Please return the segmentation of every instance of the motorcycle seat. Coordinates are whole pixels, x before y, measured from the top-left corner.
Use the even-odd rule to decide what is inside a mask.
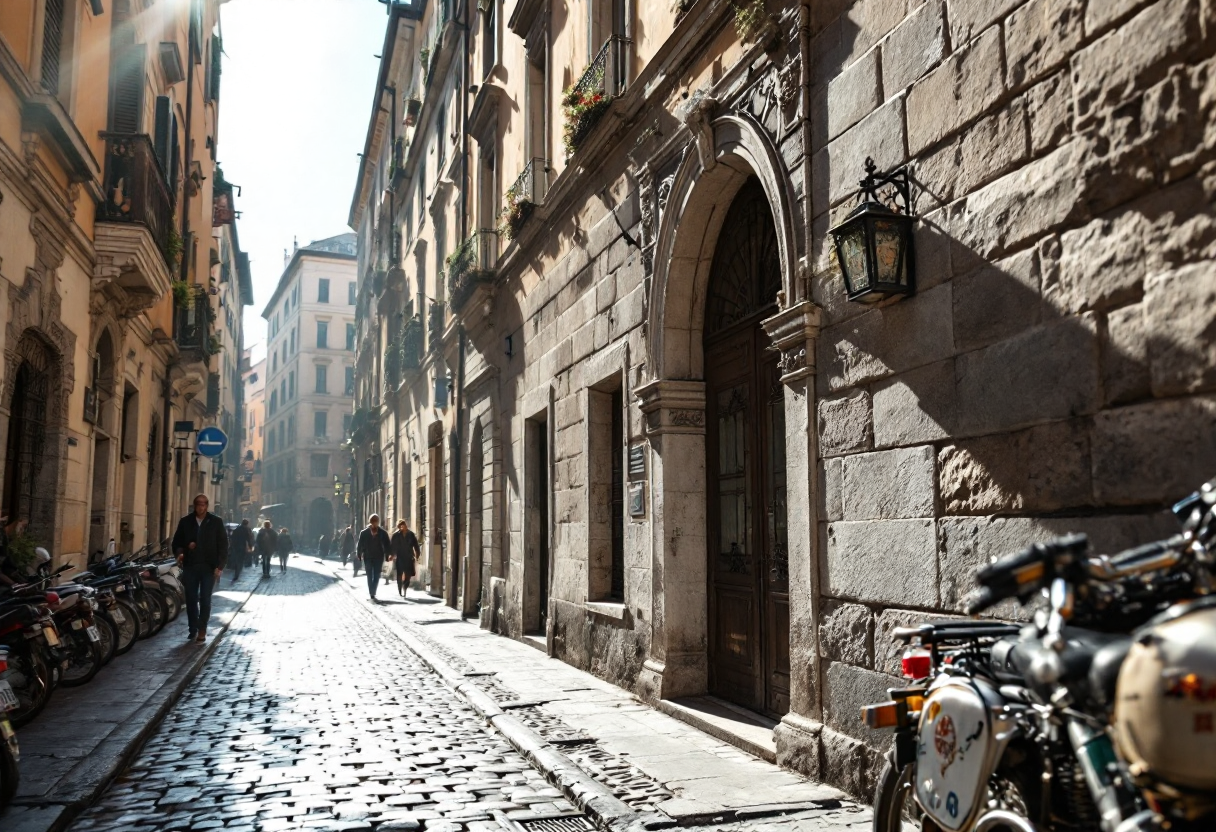
[[[1130,636],[1100,632],[1074,627],[1064,627],[1064,649],[1058,654],[1062,669],[1059,682],[1067,687],[1079,701],[1101,701],[1108,689],[1113,700],[1113,679],[1117,678],[1118,668],[1130,645]],[[1033,689],[1046,701],[1050,698],[1053,685],[1039,681],[1031,671],[1036,659],[1049,650],[1038,638],[1017,642],[1010,651],[1006,664],[1010,661],[1025,684]],[[1095,668],[1096,659],[1100,654],[1103,658],[1101,665]]]

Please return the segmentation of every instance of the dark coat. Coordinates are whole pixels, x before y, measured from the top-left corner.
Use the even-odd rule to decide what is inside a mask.
[[[278,541],[278,535],[273,529],[263,528],[258,531],[256,539],[256,549],[260,555],[271,555],[277,553]]]
[[[388,534],[381,526],[373,536],[372,528],[369,526],[361,531],[358,542],[357,553],[360,558],[382,562],[385,556],[391,552],[391,542]]]
[[[211,569],[221,569],[226,566],[228,551],[228,534],[223,520],[216,515],[208,512],[200,525],[192,512],[180,520],[172,540],[172,549],[175,554],[183,555],[183,567],[205,567]],[[193,549],[188,548],[191,543],[196,544]]]
[[[253,547],[254,539],[254,533],[252,528],[242,525],[233,530],[230,536],[230,546],[236,548],[237,552],[243,554],[249,549]]]
[[[278,536],[277,545],[278,553],[281,555],[285,555],[290,554],[293,548],[293,543],[292,539],[288,533],[280,533]]]
[[[354,534],[349,530],[345,530],[342,535],[341,546],[341,550],[343,554],[348,554],[354,551]]]
[[[416,572],[416,559],[420,556],[421,552],[417,538],[412,530],[407,530],[404,534],[399,530],[394,532],[391,538],[391,551],[396,560],[396,571],[403,575],[413,576]]]

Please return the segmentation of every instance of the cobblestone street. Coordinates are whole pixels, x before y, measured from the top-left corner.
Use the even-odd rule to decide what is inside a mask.
[[[74,832],[224,830],[251,832],[297,829],[468,832],[558,828],[548,825],[555,815],[574,816],[560,832],[593,828],[577,807],[396,635],[361,597],[333,580],[333,564],[294,555],[287,576],[277,574],[251,597],[207,665],[125,773],[70,827]],[[676,825],[653,809],[673,793],[593,744],[564,749],[571,760],[625,799],[653,829]],[[769,829],[782,832],[854,830],[869,826],[869,813],[860,807],[826,799],[822,808],[794,809],[783,817],[703,818],[699,827],[735,831]],[[469,675],[498,702],[511,695],[494,689],[489,676]],[[465,659],[446,651],[444,658],[470,670]],[[737,770],[746,781],[748,764],[765,765],[749,758]],[[540,732],[552,738],[553,720]]]
[[[465,704],[310,558],[293,557],[287,577],[277,575],[251,598],[211,661],[123,777],[71,829],[76,830],[288,830],[426,829],[433,832],[500,828],[495,813],[567,813],[577,811],[501,737],[487,728]]]

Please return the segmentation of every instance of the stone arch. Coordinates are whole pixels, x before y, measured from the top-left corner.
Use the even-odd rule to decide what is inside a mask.
[[[761,126],[751,116],[734,114],[715,119],[706,129],[712,131],[712,151],[704,161],[700,152],[688,152],[674,174],[660,214],[654,257],[654,279],[651,286],[649,339],[653,378],[691,381],[703,377],[701,336],[711,263],[726,213],[740,189],[751,175],[758,179],[768,199],[777,233],[783,292],[786,298],[797,298],[796,276],[799,253],[795,196],[776,147]]]
[[[466,491],[467,501],[465,553],[460,586],[461,616],[470,617],[478,615],[484,602],[484,584],[485,570],[483,566],[485,554],[484,537],[486,511],[485,486],[486,434],[483,421],[479,418],[474,420],[470,436],[468,454]]]
[[[636,389],[652,453],[651,481],[654,494],[663,496],[651,523],[653,570],[667,590],[654,592],[652,618],[665,626],[655,629],[638,684],[639,693],[651,700],[706,693],[708,686],[708,587],[705,467],[683,461],[706,459],[705,362],[703,344],[704,317],[713,261],[726,215],[745,183],[753,176],[759,182],[772,213],[781,275],[780,307],[800,296],[796,282],[798,258],[803,248],[799,241],[796,198],[776,147],[758,121],[746,114],[733,113],[711,120],[694,111],[687,119],[693,140],[671,178],[659,184],[659,213],[648,315],[649,382]]]

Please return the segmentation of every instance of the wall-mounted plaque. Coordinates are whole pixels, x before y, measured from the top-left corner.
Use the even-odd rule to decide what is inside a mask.
[[[635,482],[629,484],[629,512],[631,518],[640,518],[645,517],[646,513],[645,498],[645,482]]]
[[[628,475],[631,479],[638,478],[644,478],[646,473],[645,456],[645,446],[641,444],[629,447]]]

